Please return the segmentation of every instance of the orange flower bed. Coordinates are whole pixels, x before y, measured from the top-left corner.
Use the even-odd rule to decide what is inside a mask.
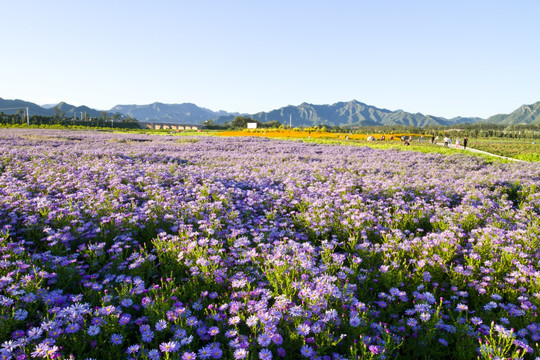
[[[305,131],[279,130],[271,130],[265,131],[261,130],[253,131],[245,131],[239,130],[237,131],[223,131],[219,132],[219,136],[252,136],[274,138],[313,138],[336,139],[346,139],[348,135],[348,140],[366,140],[369,135],[363,134],[329,133],[331,132]],[[401,135],[409,136],[411,135],[416,137],[423,136],[419,134],[384,134],[386,140],[389,140],[390,136],[394,136],[394,140],[400,140]],[[371,135],[380,141],[382,135]],[[427,141],[428,136],[425,136]]]

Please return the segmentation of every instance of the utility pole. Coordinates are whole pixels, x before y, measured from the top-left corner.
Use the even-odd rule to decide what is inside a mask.
[[[290,129],[292,129],[292,114],[290,114]]]
[[[26,113],[27,123],[28,127],[30,125],[29,114],[29,107],[26,107]]]

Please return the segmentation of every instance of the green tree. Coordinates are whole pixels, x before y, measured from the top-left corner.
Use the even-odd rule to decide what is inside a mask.
[[[24,117],[23,118],[23,113],[24,113],[22,109],[18,109],[16,114],[18,118],[22,121],[23,121]]]
[[[53,109],[55,113],[54,117],[58,120],[59,120],[65,117],[65,112],[60,109],[61,108],[55,107]]]
[[[247,123],[252,122],[256,122],[256,121],[248,117],[241,116],[237,116],[232,120],[231,125],[231,127],[236,128],[245,128],[247,127]]]
[[[263,123],[261,123],[257,122],[259,127],[266,128],[280,128],[278,127],[282,124],[279,121],[275,120]]]

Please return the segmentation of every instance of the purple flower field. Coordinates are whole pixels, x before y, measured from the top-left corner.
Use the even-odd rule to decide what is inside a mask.
[[[0,138],[0,359],[432,359],[540,358],[540,169],[536,163],[490,164],[481,159],[459,155],[455,156],[251,138],[182,137],[42,130],[1,130]]]

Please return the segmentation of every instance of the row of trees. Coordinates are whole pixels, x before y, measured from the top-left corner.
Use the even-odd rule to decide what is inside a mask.
[[[121,115],[109,116],[102,116],[93,118],[89,117],[85,117],[81,119],[75,117],[69,118],[61,115],[61,113],[55,113],[55,115],[51,116],[32,115],[29,119],[30,125],[50,125],[73,126],[79,126],[101,128],[115,128],[136,129],[140,128],[140,124],[136,119],[129,117],[121,117]],[[5,114],[0,111],[0,124],[11,125],[27,124],[27,120],[25,114],[21,112],[14,114]]]
[[[451,126],[441,127],[427,127],[423,128],[423,133],[448,134],[456,136],[465,133],[472,138],[491,138],[495,137],[500,138],[525,139],[540,139],[540,124],[527,124],[505,125],[485,123],[476,123],[472,124],[459,124]]]
[[[212,120],[205,121],[203,124],[206,129],[219,130],[228,130],[243,129],[247,128],[247,123],[257,123],[257,128],[278,128],[283,125],[278,121],[261,122],[257,120],[248,117],[240,116],[236,116],[230,123],[226,122],[222,124],[214,124]]]

